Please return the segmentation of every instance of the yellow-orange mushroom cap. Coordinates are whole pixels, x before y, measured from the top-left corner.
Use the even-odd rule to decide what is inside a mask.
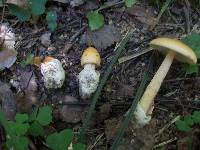
[[[175,52],[176,54],[175,58],[179,61],[186,63],[192,64],[196,64],[197,60],[197,58],[193,50],[188,46],[179,40],[175,39],[167,38],[158,38],[156,39],[155,39],[150,42],[150,46],[155,49],[165,54],[171,51]]]
[[[101,60],[100,55],[97,50],[98,49],[96,49],[92,47],[87,47],[89,48],[85,49],[82,55],[81,60],[81,64],[82,66],[86,64],[95,64],[96,66],[100,66],[100,64]]]
[[[44,60],[43,59],[43,63],[47,63],[53,60],[54,59],[56,59],[50,56],[46,56]]]

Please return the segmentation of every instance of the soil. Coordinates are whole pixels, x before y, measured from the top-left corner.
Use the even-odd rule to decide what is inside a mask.
[[[80,58],[84,49],[90,46],[82,40],[82,36],[88,29],[86,14],[88,10],[89,4],[84,4],[77,7],[71,7],[67,2],[66,4],[55,1],[48,3],[48,7],[55,9],[58,15],[58,27],[55,32],[52,32],[50,38],[51,43],[48,46],[41,43],[40,37],[45,33],[51,32],[46,26],[44,16],[41,17],[35,25],[28,22],[20,22],[13,16],[9,15],[7,8],[4,13],[3,22],[9,23],[17,37],[16,49],[18,53],[16,63],[10,68],[5,69],[0,72],[0,81],[9,84],[11,79],[19,81],[20,84],[29,82],[34,74],[34,84],[27,90],[29,86],[24,87],[20,93],[18,88],[10,86],[17,103],[17,112],[30,112],[34,107],[44,105],[51,105],[54,109],[54,121],[51,125],[53,129],[60,130],[67,127],[73,129],[77,134],[91,102],[90,100],[82,100],[79,95],[78,86],[78,74],[83,69],[80,63]],[[175,60],[172,65],[167,75],[155,100],[155,106],[150,124],[142,129],[135,129],[133,124],[130,125],[118,149],[144,149],[148,150],[153,149],[167,149],[171,150],[178,149],[180,150],[185,149],[186,137],[191,137],[195,140],[194,144],[194,148],[198,149],[200,144],[199,137],[200,133],[198,125],[190,134],[184,135],[178,131],[174,124],[172,124],[162,132],[159,132],[165,125],[170,123],[173,119],[179,115],[185,115],[200,109],[200,79],[199,74],[193,75],[185,75],[181,63]],[[128,56],[142,51],[148,48],[148,44],[154,37],[171,37],[180,38],[193,31],[200,33],[200,24],[199,20],[200,14],[200,10],[192,5],[188,5],[184,2],[173,2],[161,17],[153,29],[151,29],[153,23],[151,18],[155,18],[158,14],[161,6],[149,3],[144,0],[138,3],[133,8],[125,9],[123,4],[116,5],[102,11],[106,24],[115,26],[121,34],[120,40],[130,28],[135,31],[127,44],[122,56]],[[164,58],[161,54],[151,51],[130,60],[115,65],[98,101],[94,115],[87,133],[87,145],[88,149],[109,149],[115,137],[116,132],[124,115],[131,105],[138,88],[143,75],[144,71],[148,64],[150,56],[154,55],[154,66],[150,74],[151,79]],[[66,79],[62,88],[49,90],[44,87],[40,68],[34,65],[28,65],[24,68],[20,67],[20,62],[25,59],[29,53],[39,56],[51,56],[60,60],[66,72]],[[99,49],[102,61],[100,71],[102,74],[112,58],[114,49],[116,42],[104,49]],[[32,141],[37,146],[42,144],[44,148],[43,142],[36,140]],[[26,74],[33,74],[24,82],[19,79],[29,76]],[[104,2],[94,2],[95,6],[99,7]],[[75,35],[74,40],[70,39]],[[36,90],[34,87],[36,82]],[[30,96],[30,90],[32,95]]]

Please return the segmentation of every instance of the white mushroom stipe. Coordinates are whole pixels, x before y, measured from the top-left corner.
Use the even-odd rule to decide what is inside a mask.
[[[137,107],[134,113],[135,118],[136,122],[136,126],[134,126],[139,128],[142,127],[150,122],[151,118],[151,115],[146,115],[146,114],[143,109],[140,105],[137,105]]]
[[[78,77],[79,79],[79,93],[82,98],[85,99],[90,97],[92,93],[94,93],[96,91],[99,81],[100,74],[99,72],[95,70],[95,65],[93,64],[85,64],[84,67],[84,69],[80,72]]]
[[[52,60],[41,64],[41,72],[43,76],[44,80],[44,84],[47,89],[55,88],[59,88],[62,87],[63,84],[65,79],[65,72],[60,61],[57,59],[52,59]]]

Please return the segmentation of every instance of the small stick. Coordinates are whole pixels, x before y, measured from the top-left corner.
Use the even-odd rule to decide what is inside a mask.
[[[92,150],[100,140],[103,136],[105,134],[103,133],[99,135],[98,135],[94,143],[95,144],[93,144],[86,149],[88,150]]]
[[[166,130],[167,129],[174,123],[178,120],[180,119],[180,115],[177,116],[167,124],[161,129],[159,130],[157,134],[154,135],[157,136],[163,133],[165,129]]]
[[[146,49],[140,52],[127,56],[122,57],[118,59],[118,63],[120,64],[130,60],[137,57],[149,52],[149,51],[153,50],[150,48],[148,49]]]
[[[168,144],[173,142],[177,140],[177,137],[175,137],[171,139],[158,144],[154,146],[154,150],[155,149],[159,147],[161,147]]]

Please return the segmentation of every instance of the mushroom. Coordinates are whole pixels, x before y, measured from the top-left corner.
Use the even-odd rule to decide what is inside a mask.
[[[89,48],[85,49],[82,55],[81,60],[81,64],[84,68],[79,74],[78,76],[79,80],[79,93],[81,97],[81,98],[86,99],[90,97],[92,93],[93,93],[96,91],[99,81],[100,74],[99,71],[95,70],[95,68],[100,66],[100,60],[101,62],[100,55],[96,49],[92,47],[87,47]]]
[[[43,76],[44,82],[45,87],[48,89],[54,88],[58,88],[62,87],[63,84],[65,79],[65,72],[60,61],[59,60],[52,57],[45,57],[44,61],[43,62],[42,64],[41,62],[41,72]]]
[[[175,58],[179,61],[186,63],[192,64],[196,64],[197,60],[196,56],[192,49],[180,41],[176,39],[164,38],[158,38],[156,39],[155,39],[150,42],[150,46],[155,49],[166,55],[165,59],[164,60],[158,70],[155,74],[153,78],[147,87],[137,106],[136,110],[134,114],[138,125],[141,127],[149,123],[149,122],[151,118],[151,114],[153,110],[154,99],[160,88],[161,84],[163,81],[172,63],[174,58]]]

